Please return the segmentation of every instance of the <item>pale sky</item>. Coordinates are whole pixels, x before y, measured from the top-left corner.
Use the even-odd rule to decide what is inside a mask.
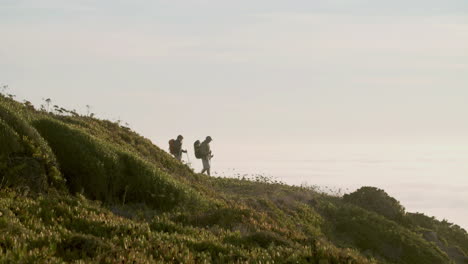
[[[0,83],[9,84],[11,92],[36,104],[49,97],[61,106],[86,113],[85,105],[90,105],[97,116],[115,120],[119,118],[129,123],[132,128],[164,147],[168,139],[182,133],[190,140],[211,134],[219,145],[260,144],[370,143],[468,144],[468,0],[397,1],[343,0],[319,1],[235,1],[73,0],[0,0]]]

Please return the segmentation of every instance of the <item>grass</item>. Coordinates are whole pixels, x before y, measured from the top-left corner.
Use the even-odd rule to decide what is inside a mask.
[[[177,182],[164,171],[127,150],[108,143],[77,128],[71,127],[65,123],[49,118],[34,120],[33,124],[49,143],[61,165],[62,172],[72,193],[83,192],[88,198],[104,201],[109,203],[138,202],[147,204],[155,208],[167,210],[190,200],[192,202],[200,200],[199,196],[184,185]]]
[[[468,233],[459,226],[419,214],[407,213],[398,201],[377,188],[365,187],[344,197],[328,195],[311,188],[290,186],[264,177],[252,179],[210,177],[196,173],[138,134],[113,122],[82,116],[58,115],[36,110],[5,97],[0,96],[0,171],[0,189],[0,263],[191,263],[455,263],[464,263],[468,247]],[[430,234],[437,243],[426,237]]]
[[[59,171],[55,157],[48,144],[37,131],[36,129],[17,113],[17,104],[14,108],[11,102],[0,105],[0,138],[2,143],[0,146],[0,171],[3,181],[15,186],[27,186],[37,191],[43,191],[50,186],[64,190],[65,188],[64,180]],[[2,100],[12,100],[10,99],[2,98]]]

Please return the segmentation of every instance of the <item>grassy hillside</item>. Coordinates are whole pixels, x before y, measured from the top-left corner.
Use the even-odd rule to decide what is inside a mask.
[[[0,263],[55,263],[72,262],[101,263],[378,263],[468,263],[468,233],[458,226],[417,213],[407,213],[402,205],[383,191],[372,187],[364,187],[353,193],[340,197],[320,193],[311,188],[295,187],[261,178],[252,180],[210,177],[196,173],[138,134],[116,123],[61,110],[55,113],[35,109],[29,104],[22,104],[4,96],[0,97]]]

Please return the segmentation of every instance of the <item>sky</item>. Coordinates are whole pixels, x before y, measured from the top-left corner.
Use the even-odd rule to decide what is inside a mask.
[[[426,149],[430,146],[442,146],[441,158],[457,155],[468,162],[468,45],[468,0],[395,0],[391,1],[365,0],[292,1],[262,0],[215,1],[203,0],[40,0],[0,0],[0,84],[9,84],[9,92],[40,106],[46,98],[52,98],[52,103],[85,114],[87,104],[99,118],[128,122],[131,128],[165,149],[169,139],[183,133],[187,145],[208,135],[213,137],[212,147],[217,158],[227,160],[247,160],[308,159],[324,152],[333,157],[345,153],[362,153],[364,144],[380,151],[365,151],[366,157],[388,152],[392,148],[379,146],[408,146],[412,149]],[[453,181],[460,186],[468,186],[468,170],[464,167],[440,167],[437,171],[449,171],[455,175]],[[393,152],[392,157],[405,157],[407,150]],[[436,164],[428,162],[417,165],[428,168]],[[354,180],[361,171],[353,167]],[[459,201],[468,201],[465,194]],[[468,219],[467,214],[456,219]]]
[[[160,1],[138,0],[134,1],[52,0],[0,0],[0,82],[9,85],[11,92],[40,105],[42,98],[51,98],[53,103],[85,113],[88,104],[99,117],[126,121],[136,130],[162,144],[166,144],[166,139],[180,133],[199,138],[210,134],[222,144],[245,144],[268,145],[272,142],[296,145],[307,143],[452,143],[467,142],[468,114],[468,1],[366,1],[362,0],[302,1]]]

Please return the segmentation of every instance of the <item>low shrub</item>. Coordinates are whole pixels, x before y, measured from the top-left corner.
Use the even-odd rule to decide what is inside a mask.
[[[347,194],[343,196],[343,200],[363,208],[367,210],[375,212],[391,220],[400,222],[403,218],[405,214],[405,210],[403,206],[395,199],[391,197],[384,191],[380,189],[373,187],[362,187],[351,194]]]
[[[57,249],[57,256],[60,256],[64,261],[85,260],[89,259],[93,259],[99,256],[107,254],[112,250],[112,246],[99,238],[91,235],[74,234],[67,236],[58,244]]]
[[[50,186],[64,191],[64,181],[57,167],[54,155],[45,141],[36,130],[20,117],[0,104],[0,142],[3,142],[0,146],[0,174],[5,185],[13,187],[27,186],[34,191],[38,192],[46,190]]]
[[[60,164],[61,170],[66,179],[72,193],[84,193],[87,197],[108,202],[117,202],[146,203],[154,208],[166,210],[182,204],[186,201],[200,199],[189,188],[178,183],[162,170],[153,166],[148,162],[129,152],[102,141],[76,128],[73,128],[62,122],[46,118],[35,120],[33,124],[48,142],[52,148]]]
[[[332,238],[335,243],[345,246],[355,245],[362,252],[368,252],[372,256],[388,260],[394,263],[411,264],[422,263],[449,263],[449,259],[440,249],[424,240],[421,236],[378,214],[344,202],[333,207],[329,206],[325,206],[321,208],[322,214],[326,216],[326,224],[328,228],[324,228],[328,237]]]

